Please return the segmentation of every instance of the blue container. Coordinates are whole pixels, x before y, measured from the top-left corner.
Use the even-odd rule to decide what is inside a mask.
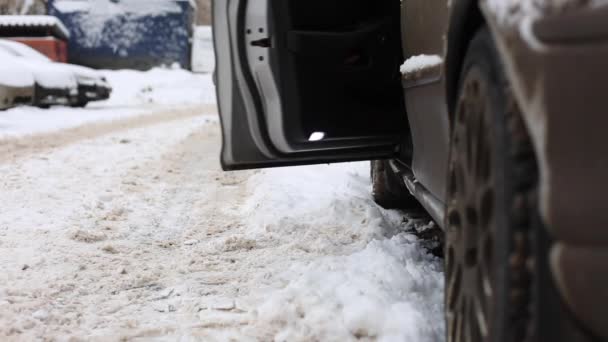
[[[186,0],[49,0],[49,13],[59,18],[71,32],[68,44],[68,59],[72,63],[98,68],[118,69],[127,68],[145,70],[158,65],[179,63],[182,67],[190,69],[191,63],[191,41],[194,13],[195,8],[192,1]]]

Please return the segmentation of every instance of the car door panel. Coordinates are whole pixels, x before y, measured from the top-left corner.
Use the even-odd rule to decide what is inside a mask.
[[[416,179],[438,199],[443,202],[446,195],[447,165],[449,150],[450,128],[445,95],[445,79],[442,65],[437,70],[429,73],[420,73],[425,79],[404,81],[405,98],[409,122],[412,133],[413,154],[412,169]],[[446,0],[407,0],[402,7],[402,30],[404,55],[405,59],[420,55],[437,55],[444,59],[445,51],[445,41],[447,26],[448,4]],[[430,21],[435,24],[429,26]]]
[[[398,65],[398,54],[389,53],[400,45],[393,45],[399,37],[388,37],[391,25],[397,24],[387,10],[386,16],[371,16],[365,23],[345,28],[331,25],[331,18],[340,18],[340,11],[326,13],[327,17],[319,19],[306,12],[294,11],[302,4],[296,1],[262,0],[257,2],[242,0],[214,0],[214,38],[217,62],[217,91],[223,134],[222,165],[226,169],[333,162],[390,157],[394,154],[406,125],[402,94],[399,94],[397,73],[391,74]],[[318,0],[310,2],[320,8],[334,7]],[[310,139],[313,134],[321,135],[322,139]],[[362,4],[372,5],[371,0],[361,0]],[[365,59],[364,63],[356,59]]]

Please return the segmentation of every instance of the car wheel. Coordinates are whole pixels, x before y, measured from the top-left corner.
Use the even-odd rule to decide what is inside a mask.
[[[502,72],[502,66],[488,29],[481,29],[471,42],[464,62],[453,126],[449,164],[445,251],[446,292],[445,303],[448,342],[487,342],[525,341],[531,330],[535,315],[532,309],[532,273],[529,266],[535,255],[547,252],[531,248],[534,234],[540,229],[535,199],[538,174],[534,151],[517,105]]]
[[[409,208],[413,206],[418,206],[418,203],[414,197],[409,192],[400,176],[394,173],[387,160],[377,160],[375,161],[371,161],[370,172],[372,183],[372,195],[375,202],[384,208],[389,209],[402,209]]]
[[[71,107],[78,108],[83,108],[87,106],[88,102],[88,101],[84,100],[86,101],[78,101],[71,104],[70,105]]]

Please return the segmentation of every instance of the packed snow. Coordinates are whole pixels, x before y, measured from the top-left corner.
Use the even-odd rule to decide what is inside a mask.
[[[379,209],[371,200],[368,163],[316,166],[248,172],[224,173],[218,168],[219,126],[210,115],[117,132],[0,164],[0,170],[5,176],[0,189],[5,199],[0,217],[0,283],[6,284],[0,290],[0,338],[121,340],[128,339],[238,341],[439,341],[443,338],[442,297],[443,279],[441,261],[427,252],[413,233],[416,228],[429,225],[428,218]]]
[[[108,100],[91,103],[85,108],[54,107],[48,110],[29,107],[19,107],[0,112],[0,140],[9,137],[18,137],[31,134],[46,133],[96,122],[109,121],[130,117],[149,114],[174,108],[198,106],[215,103],[214,88],[210,74],[195,74],[179,68],[156,68],[145,72],[128,70],[114,71],[106,70],[101,72],[108,80],[113,89],[111,96]]]
[[[403,75],[406,75],[418,72],[426,69],[435,67],[439,66],[443,63],[443,59],[437,55],[417,55],[409,58],[401,65],[400,70]]]
[[[215,67],[215,60],[213,48],[212,34],[212,30],[210,26],[196,26],[193,33],[192,56],[192,69],[194,72],[205,73],[212,73]]]

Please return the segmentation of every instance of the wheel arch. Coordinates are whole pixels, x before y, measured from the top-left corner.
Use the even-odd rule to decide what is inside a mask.
[[[470,42],[477,30],[485,24],[485,20],[477,0],[452,0],[450,11],[446,41],[445,72],[446,99],[448,112],[451,120],[451,116],[454,111],[458,93],[458,86],[464,60]]]

